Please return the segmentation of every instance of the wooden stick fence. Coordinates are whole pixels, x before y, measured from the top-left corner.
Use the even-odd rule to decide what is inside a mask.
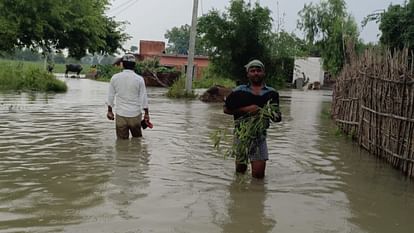
[[[399,169],[409,176],[414,176],[414,55],[405,50],[391,53],[390,51],[383,53],[367,51],[360,57],[353,56],[350,64],[346,65],[337,80],[333,95],[332,116],[341,130],[358,141],[361,146],[373,154],[383,158],[395,167]]]

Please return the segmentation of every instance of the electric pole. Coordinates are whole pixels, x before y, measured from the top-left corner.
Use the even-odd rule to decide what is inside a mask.
[[[198,0],[194,0],[193,4],[192,21],[190,32],[189,51],[188,56],[188,60],[186,78],[186,83],[185,87],[186,89],[186,93],[189,94],[192,92],[192,83],[194,64],[194,60],[195,46],[197,21],[198,7]]]

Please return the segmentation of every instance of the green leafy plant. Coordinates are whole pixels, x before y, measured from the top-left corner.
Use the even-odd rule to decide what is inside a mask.
[[[214,86],[217,85],[223,86],[228,88],[232,88],[236,86],[235,82],[234,81],[229,79],[211,78],[201,78],[203,79],[193,81],[193,87],[196,88],[209,88]]]
[[[181,76],[177,81],[175,81],[171,87],[169,87],[168,91],[166,94],[167,97],[174,98],[184,98],[193,99],[197,97],[197,96],[194,92],[188,93],[186,92],[185,87],[185,83],[186,79],[185,76]]]
[[[22,63],[0,63],[0,90],[15,90],[32,91],[55,92],[67,92],[67,87],[66,83],[61,80],[56,79],[53,75],[47,72],[41,68],[35,66]]]
[[[209,88],[214,86],[217,85],[223,86],[228,88],[232,88],[236,86],[236,82],[227,76],[223,75],[222,73],[218,73],[214,72],[214,65],[210,63],[207,68],[203,69],[202,72],[202,78],[200,79],[194,79],[193,83],[193,87],[197,89],[198,88]]]
[[[122,69],[122,68],[117,66],[109,65],[99,65],[97,66],[98,74],[98,80],[101,81],[109,81],[113,75],[123,70]]]
[[[234,131],[234,135],[235,141],[232,147],[225,151],[225,157],[235,157],[237,162],[245,164],[249,162],[249,153],[251,153],[258,140],[264,139],[262,138],[266,136],[266,131],[270,124],[271,120],[275,119],[275,114],[279,111],[278,107],[268,102],[264,107],[259,109],[255,114],[245,118],[241,118],[235,122],[236,126]],[[223,139],[227,138],[225,131],[219,129],[211,135],[211,140],[212,138],[214,148],[219,151],[221,150],[220,146]]]

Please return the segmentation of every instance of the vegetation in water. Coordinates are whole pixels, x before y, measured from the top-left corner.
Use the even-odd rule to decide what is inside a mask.
[[[53,74],[47,72],[43,69],[38,67],[30,66],[26,66],[22,63],[13,64],[5,63],[0,63],[0,90],[38,91],[51,92],[67,92],[67,86],[65,82],[61,80],[56,79]]]
[[[192,91],[191,93],[187,93],[185,89],[186,76],[182,76],[177,80],[175,81],[171,87],[169,87],[168,91],[166,94],[167,97],[174,98],[184,98],[193,99],[197,97],[197,95]]]
[[[228,77],[215,73],[213,69],[213,65],[209,64],[207,68],[203,70],[201,79],[194,79],[193,84],[194,89],[201,88],[208,88],[212,87],[216,85],[223,86],[229,88],[233,88],[236,86],[236,82]]]
[[[234,138],[236,139],[232,147],[225,151],[224,154],[225,157],[234,157],[240,163],[248,163],[249,159],[248,158],[250,153],[255,149],[256,141],[266,136],[266,130],[269,128],[270,122],[276,118],[275,114],[280,111],[277,107],[269,102],[262,108],[260,108],[258,112],[251,116],[243,118],[241,118],[235,122]],[[211,140],[212,138],[214,148],[221,152],[221,144],[224,139],[228,138],[227,134],[224,130],[220,129],[211,135]]]

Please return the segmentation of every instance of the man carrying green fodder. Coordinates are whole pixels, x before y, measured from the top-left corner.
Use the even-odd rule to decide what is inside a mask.
[[[248,162],[251,163],[252,176],[260,179],[264,178],[266,165],[268,158],[268,152],[266,140],[266,131],[270,124],[270,120],[277,122],[281,122],[281,114],[279,110],[279,95],[276,90],[266,85],[264,81],[265,75],[265,68],[262,62],[258,60],[251,60],[245,67],[250,84],[237,86],[226,99],[224,107],[224,113],[233,115],[235,123],[234,138],[233,147],[231,153],[236,159],[235,163],[236,167],[236,172],[241,173],[246,173]]]

